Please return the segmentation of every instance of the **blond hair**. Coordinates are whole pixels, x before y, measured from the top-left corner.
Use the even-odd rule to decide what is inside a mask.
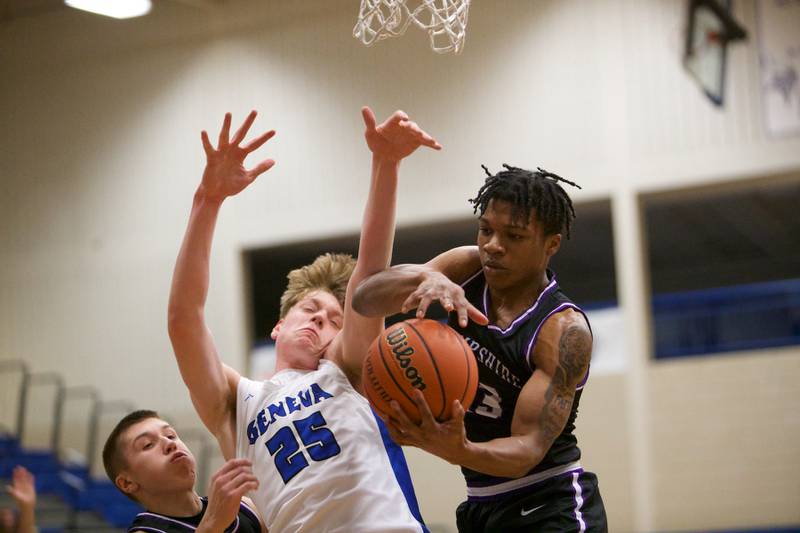
[[[352,256],[347,254],[335,254],[327,253],[316,258],[313,263],[291,271],[287,276],[288,282],[287,287],[280,299],[280,318],[284,318],[291,308],[311,292],[318,290],[324,290],[336,297],[343,309],[347,285],[354,269],[356,263]]]

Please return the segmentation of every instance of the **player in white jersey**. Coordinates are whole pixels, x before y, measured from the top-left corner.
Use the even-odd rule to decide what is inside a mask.
[[[361,364],[370,343],[382,331],[383,319],[361,317],[351,309],[351,293],[361,280],[389,266],[394,232],[395,199],[400,161],[422,145],[437,149],[441,146],[399,110],[378,127],[371,109],[364,107],[365,136],[372,155],[372,177],[362,225],[358,259],[354,265],[342,256],[323,255],[313,264],[290,273],[288,287],[281,300],[281,318],[271,333],[276,345],[276,374],[266,382],[252,382],[222,363],[203,317],[209,282],[210,249],[217,216],[224,199],[239,193],[275,163],[267,159],[250,170],[244,169],[244,158],[274,135],[273,130],[241,146],[256,115],[253,111],[235,134],[230,138],[230,113],[226,115],[216,148],[212,146],[205,131],[201,134],[208,162],[201,183],[195,195],[191,215],[174,273],[169,306],[169,332],[178,364],[199,416],[218,441],[226,460],[236,456],[250,459],[260,485],[253,498],[270,531],[389,532],[423,532],[404,461],[396,471],[388,455],[403,456],[357,391],[361,388]]]

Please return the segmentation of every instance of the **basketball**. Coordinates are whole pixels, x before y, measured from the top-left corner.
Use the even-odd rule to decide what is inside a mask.
[[[363,363],[363,383],[365,395],[372,406],[382,418],[387,419],[392,412],[390,402],[395,399],[402,409],[413,422],[419,423],[421,418],[412,395],[414,389],[420,389],[433,415],[439,422],[451,418],[453,401],[458,399],[467,410],[476,395],[478,380],[478,370],[476,361],[470,348],[462,336],[448,326],[430,319],[413,319],[396,323],[385,330],[373,342]]]

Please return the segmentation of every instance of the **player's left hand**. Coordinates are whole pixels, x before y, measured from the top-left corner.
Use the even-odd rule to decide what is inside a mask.
[[[465,411],[458,399],[453,402],[452,418],[443,422],[438,422],[434,417],[421,391],[415,389],[412,398],[420,413],[421,419],[419,424],[414,423],[403,411],[395,400],[391,402],[392,410],[390,417],[386,422],[390,435],[397,444],[415,446],[448,461],[454,464],[459,464],[459,459],[466,448],[467,442],[464,420]]]
[[[16,466],[13,471],[11,485],[7,486],[7,491],[14,501],[21,512],[32,511],[35,506],[36,500],[35,478],[27,469],[22,466]]]
[[[443,147],[432,137],[424,131],[404,112],[399,110],[394,113],[378,126],[374,114],[370,108],[366,106],[362,108],[362,116],[366,127],[365,136],[368,146],[375,156],[384,158],[390,161],[399,161],[408,156],[421,146],[427,146],[438,151]]]

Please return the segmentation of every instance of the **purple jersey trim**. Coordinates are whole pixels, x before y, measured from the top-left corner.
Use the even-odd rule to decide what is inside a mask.
[[[138,516],[148,516],[153,517],[164,520],[170,522],[175,523],[188,528],[194,531],[196,527],[190,524],[173,519],[156,513],[145,512],[137,515]]]
[[[473,280],[479,275],[483,272],[482,268],[475,273],[466,280],[460,284],[462,288],[472,281]]]
[[[572,473],[572,485],[575,491],[574,500],[576,505],[574,511],[574,515],[579,526],[579,530],[578,533],[584,533],[586,530],[586,525],[583,519],[583,516],[581,512],[581,508],[584,502],[582,495],[582,490],[579,483],[579,472]]]
[[[534,489],[535,485],[549,480],[569,476],[578,475],[584,472],[583,468],[578,464],[577,468],[571,469],[548,476],[536,479],[529,483],[504,491],[501,490],[483,495],[478,495],[470,494],[468,488],[468,501],[482,502],[502,499],[529,492]]]
[[[536,310],[543,297],[553,291],[557,286],[555,274],[545,288],[539,295],[533,305],[516,318],[505,330],[495,325],[489,324],[488,329],[498,332],[503,336],[506,336],[513,332],[516,328]],[[484,282],[483,305],[485,315],[489,317],[489,300],[488,283]]]

